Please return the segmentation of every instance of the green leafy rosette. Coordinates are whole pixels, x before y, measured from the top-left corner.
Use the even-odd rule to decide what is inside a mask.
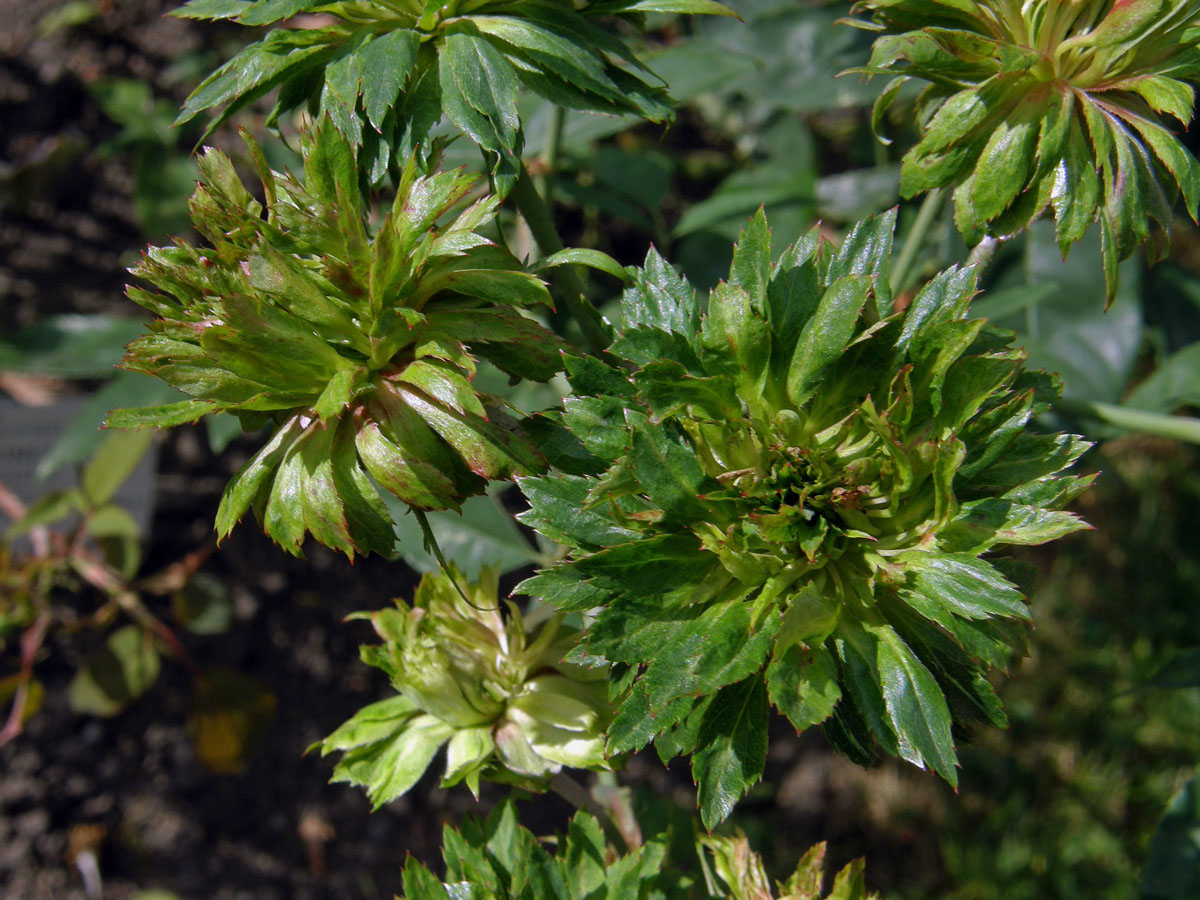
[[[192,398],[165,406],[114,411],[108,419],[112,427],[173,426],[216,412],[234,413],[248,430],[270,427],[267,443],[230,481],[217,514],[217,532],[223,538],[252,507],[268,534],[284,548],[299,556],[305,533],[340,552],[391,552],[395,542],[391,516],[371,481],[417,509],[457,509],[463,499],[483,491],[486,481],[543,471],[546,464],[499,399],[478,392],[472,383],[478,359],[487,359],[513,378],[547,379],[560,369],[560,340],[521,311],[551,301],[544,284],[478,231],[495,216],[498,200],[487,195],[453,215],[475,182],[460,171],[426,174],[410,158],[390,213],[370,232],[351,147],[326,121],[305,140],[303,186],[291,175],[269,171],[257,146],[248,140],[267,198],[267,215],[240,182],[228,157],[210,148],[199,160],[203,180],[191,201],[192,220],[211,248],[182,243],[151,249],[133,273],[159,290],[129,287],[129,297],[156,315],[147,334],[130,344],[123,367],[158,376]]]
[[[565,610],[593,610],[596,617],[576,653],[613,663],[611,686],[620,705],[609,733],[610,754],[654,743],[663,759],[690,753],[705,825],[715,825],[759,776],[766,756],[768,709],[772,704],[800,730],[822,722],[830,739],[854,760],[868,762],[878,747],[956,782],[955,731],[977,721],[1002,725],[1006,717],[985,676],[989,667],[1005,668],[1022,646],[1029,608],[1005,561],[980,556],[1002,544],[1040,544],[1086,526],[1063,508],[1091,479],[1058,475],[1089,446],[1075,436],[1029,433],[1024,425],[1057,394],[1057,384],[1043,373],[1022,371],[1024,352],[1010,348],[1011,335],[965,317],[977,284],[974,269],[949,269],[926,285],[903,313],[893,313],[887,275],[895,212],[857,224],[836,254],[813,231],[772,263],[768,226],[760,212],[739,238],[728,282],[715,288],[706,304],[653,250],[622,302],[624,325],[611,349],[624,367],[567,357],[572,394],[560,421],[575,443],[559,439],[553,461],[568,473],[519,479],[530,506],[522,521],[571,549],[568,559],[525,582],[519,589]]]
[[[411,608],[398,599],[395,607],[368,615],[384,645],[363,645],[361,659],[387,673],[398,695],[363,708],[321,743],[322,754],[343,751],[332,780],[364,786],[376,808],[403,794],[417,782],[442,746],[447,745],[443,788],[463,782],[477,795],[481,777],[539,790],[563,767],[605,769],[604,732],[610,718],[604,671],[563,661],[580,635],[547,607],[527,617],[511,602],[502,609],[497,592],[497,572],[488,570],[460,596],[461,574],[451,567],[448,573],[426,574],[418,587]]]
[[[1021,230],[1050,207],[1056,220],[1058,240],[1064,256],[1094,221],[1099,220],[1110,301],[1115,292],[1117,263],[1147,241],[1155,259],[1164,253],[1170,236],[1172,196],[1177,185],[1194,220],[1200,200],[1200,166],[1171,130],[1171,118],[1186,126],[1193,117],[1195,83],[1200,76],[1200,0],[981,0],[862,0],[855,7],[871,14],[869,21],[856,23],[881,31],[865,73],[897,75],[881,94],[874,113],[877,125],[905,82],[914,77],[929,82],[918,102],[924,129],[922,139],[903,158],[901,192],[908,198],[936,188],[954,188],[956,225],[970,244],[987,234],[1006,235]]]
[[[209,133],[250,101],[279,88],[268,125],[288,110],[303,106],[328,115],[353,145],[365,148],[361,160],[375,182],[387,173],[390,159],[427,146],[431,130],[445,116],[489,155],[502,192],[519,171],[522,139],[518,99],[522,87],[566,108],[613,114],[635,114],[656,122],[669,118],[673,109],[657,78],[639,61],[614,21],[638,26],[645,12],[733,14],[715,0],[586,0],[580,4],[556,0],[342,0],[192,0],[173,14],[192,19],[227,20],[254,27],[290,21],[301,26],[274,28],[210,75],[190,96],[177,121],[183,124],[206,110],[221,110],[209,125]]]

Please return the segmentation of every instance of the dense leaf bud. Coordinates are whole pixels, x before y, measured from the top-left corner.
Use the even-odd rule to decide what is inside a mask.
[[[524,616],[513,603],[500,608],[496,572],[485,571],[478,583],[465,587],[465,598],[454,586],[462,577],[452,569],[450,573],[424,576],[410,607],[397,599],[395,609],[384,609],[369,616],[384,644],[363,646],[362,659],[386,672],[399,695],[364,708],[320,744],[323,753],[346,751],[333,778],[365,786],[376,807],[404,793],[420,778],[443,743],[448,745],[444,787],[465,781],[476,794],[481,777],[539,789],[563,767],[605,768],[604,733],[610,718],[604,670],[564,662],[565,655],[574,647],[580,634],[543,606],[540,614]]]
[[[881,32],[864,73],[895,75],[876,103],[876,126],[909,78],[929,81],[917,104],[923,121],[923,138],[903,158],[901,190],[908,197],[939,187],[954,188],[956,225],[970,244],[988,233],[1004,235],[1018,231],[1052,207],[1064,256],[1093,222],[1099,220],[1110,301],[1116,290],[1116,265],[1140,244],[1152,240],[1152,255],[1164,254],[1171,223],[1171,195],[1177,185],[1194,220],[1200,200],[1200,165],[1171,131],[1167,116],[1186,126],[1193,117],[1194,84],[1200,76],[1200,0],[1028,0],[1020,3],[1009,0],[862,0],[855,7],[871,14],[869,21],[854,23]]]
[[[653,740],[664,759],[691,752],[704,820],[711,828],[762,772],[769,702],[801,729],[819,723],[851,758],[868,760],[875,745],[956,781],[953,726],[1005,720],[984,672],[1005,665],[1022,646],[1026,598],[983,553],[998,545],[1042,543],[1085,526],[1062,508],[1090,479],[1057,476],[1088,444],[1072,436],[1027,434],[1024,424],[1058,392],[1048,375],[1022,371],[1023,353],[1008,346],[1011,336],[965,316],[976,286],[974,270],[951,269],[927,284],[903,313],[893,312],[887,274],[895,212],[859,223],[833,255],[814,231],[772,263],[768,226],[760,212],[738,241],[729,280],[714,289],[706,306],[655,252],[623,299],[624,325],[610,351],[624,363],[613,369],[596,360],[566,359],[573,391],[560,421],[577,440],[576,450],[550,460],[574,473],[519,479],[531,506],[522,521],[572,550],[567,560],[525,582],[521,589],[564,610],[593,610],[596,617],[576,653],[614,663],[612,683],[621,704],[609,733],[609,752],[631,750]]]
[[[457,509],[463,499],[483,491],[486,481],[545,470],[544,461],[499,399],[477,391],[472,382],[479,359],[487,359],[512,378],[549,379],[560,367],[558,338],[520,310],[551,302],[545,285],[479,231],[494,218],[498,201],[489,195],[456,212],[476,181],[460,171],[426,173],[411,159],[403,170],[392,210],[371,234],[352,151],[336,130],[325,121],[304,140],[305,183],[268,169],[256,144],[247,139],[267,196],[267,213],[243,186],[226,155],[210,149],[199,159],[203,179],[191,201],[193,221],[212,248],[181,243],[152,250],[133,272],[159,291],[130,287],[128,296],[157,315],[148,334],[132,343],[123,364],[128,369],[156,375],[192,398],[166,406],[115,411],[108,420],[114,427],[172,426],[220,411],[236,414],[247,429],[271,428],[266,445],[232,478],[217,514],[217,533],[223,538],[251,507],[272,539],[297,556],[306,533],[339,552],[391,552],[395,543],[391,515],[369,478],[402,501],[420,509]]]

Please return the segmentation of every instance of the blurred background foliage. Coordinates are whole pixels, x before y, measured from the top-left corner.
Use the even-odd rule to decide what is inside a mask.
[[[763,784],[732,817],[781,875],[813,841],[828,840],[835,865],[866,853],[870,885],[896,900],[1122,900],[1133,897],[1179,900],[1200,895],[1200,792],[1191,781],[1200,758],[1200,434],[1191,416],[1200,413],[1200,230],[1181,217],[1169,258],[1150,270],[1139,257],[1123,263],[1118,298],[1106,313],[1098,241],[1093,233],[1063,262],[1045,222],[998,248],[975,311],[1018,334],[1035,364],[1060,373],[1067,398],[1047,426],[1074,427],[1099,442],[1083,463],[1102,476],[1078,506],[1096,530],[1023,555],[1039,567],[1030,657],[998,688],[1012,722],[1009,731],[984,731],[964,753],[961,790],[889,763],[865,773],[837,763],[815,735],[778,735]],[[525,98],[526,156],[552,193],[566,243],[603,249],[627,264],[639,263],[652,242],[699,286],[712,286],[728,269],[731,242],[749,214],[764,205],[780,248],[817,223],[836,241],[848,222],[896,204],[899,160],[918,135],[893,127],[896,143],[884,147],[870,133],[870,106],[880,85],[835,74],[866,60],[870,35],[835,25],[848,3],[786,0],[730,0],[743,19],[653,20],[647,58],[681,104],[675,123],[667,128],[568,112],[558,141],[554,111],[535,96]],[[195,132],[168,127],[183,98],[210,66],[236,53],[242,30],[171,21],[171,45],[140,69],[66,63],[55,82],[73,104],[62,118],[6,116],[0,148],[0,214],[35,237],[57,227],[54,215],[107,178],[127,192],[117,213],[96,216],[100,241],[129,265],[142,244],[186,232]],[[14,238],[0,247],[0,371],[11,394],[14,378],[50,378],[66,393],[97,392],[45,457],[39,474],[87,462],[101,444],[93,423],[110,406],[157,402],[157,381],[112,374],[125,342],[140,326],[120,294],[120,267],[96,274],[100,285],[74,291],[62,274],[23,266]],[[470,573],[489,563],[512,573],[549,557],[509,518],[512,497],[502,491],[469,501],[462,515],[430,515],[443,550]],[[47,0],[9,40],[13,54],[127,41],[123,31],[172,4]],[[922,244],[916,269],[923,278],[968,256],[945,210]],[[201,432],[205,448],[191,463],[199,472],[220,467],[218,453],[238,440],[235,421]],[[281,141],[263,141],[273,166],[295,165],[296,122],[284,122]],[[552,405],[564,385],[518,387],[513,404],[528,411]],[[17,641],[11,636],[0,657],[0,700],[13,691]],[[450,147],[447,162],[480,167],[475,149],[460,141]],[[269,99],[239,114],[237,122],[259,134]],[[596,301],[611,311],[616,285],[596,276],[590,286]],[[657,762],[634,760],[632,776],[662,786]],[[420,547],[416,524],[406,517],[398,529],[401,547]],[[503,221],[515,250],[531,244],[512,215]],[[901,205],[898,247],[917,215],[917,204]],[[205,589],[174,594],[178,608],[206,591],[224,597],[209,574]],[[240,142],[228,127],[213,139],[239,160]],[[430,556],[414,551],[405,561],[417,571],[434,567]],[[672,769],[669,787],[687,792],[686,776]],[[238,553],[239,531],[220,553]],[[1196,132],[1182,137],[1195,154]]]

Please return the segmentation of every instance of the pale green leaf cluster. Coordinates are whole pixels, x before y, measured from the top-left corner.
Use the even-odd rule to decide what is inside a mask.
[[[475,181],[460,171],[427,172],[409,158],[390,212],[371,231],[352,149],[327,120],[304,140],[305,180],[268,170],[256,143],[247,142],[263,183],[266,209],[247,192],[226,155],[210,149],[199,159],[203,179],[191,201],[192,221],[211,246],[153,247],[133,273],[158,291],[129,287],[129,296],[158,317],[128,349],[124,367],[157,376],[192,398],[164,406],[115,411],[108,420],[115,427],[170,427],[221,411],[236,414],[248,430],[269,427],[268,441],[229,482],[218,511],[217,530],[222,538],[252,508],[269,535],[288,551],[299,555],[306,534],[342,553],[390,552],[394,544],[392,519],[375,485],[417,509],[457,509],[464,499],[482,492],[487,480],[544,471],[544,461],[499,399],[477,391],[472,383],[478,360],[486,359],[512,377],[546,381],[560,368],[559,339],[521,311],[551,302],[545,284],[479,231],[496,215],[498,200],[486,195],[465,206]]]
[[[395,607],[368,616],[384,644],[362,646],[362,660],[386,672],[398,694],[362,709],[320,744],[323,754],[343,752],[332,779],[364,786],[376,808],[407,792],[425,772],[442,746],[446,746],[443,786],[465,783],[477,795],[481,777],[538,789],[563,768],[606,769],[603,735],[610,718],[604,671],[564,662],[564,658],[577,642],[580,633],[544,607],[541,614],[523,615],[516,605],[498,600],[497,572],[485,569],[479,582],[462,587],[461,574],[453,568],[425,575],[410,606],[397,599]]]
[[[974,270],[949,269],[925,286],[903,313],[893,312],[887,277],[894,213],[860,222],[835,253],[814,231],[774,260],[766,221],[761,212],[740,235],[729,276],[706,302],[653,251],[622,300],[624,324],[610,350],[623,366],[567,356],[571,394],[560,421],[576,442],[574,450],[547,456],[565,472],[518,479],[531,507],[521,520],[572,550],[567,560],[526,581],[520,589],[565,610],[591,610],[595,618],[576,657],[609,661],[617,712],[607,738],[610,753],[654,744],[663,759],[690,754],[705,825],[718,823],[762,773],[771,705],[801,730],[817,723],[850,758],[867,763],[878,748],[956,781],[955,732],[974,722],[1005,724],[1003,711],[985,676],[1021,650],[1029,609],[1002,562],[980,556],[1004,544],[1039,544],[1086,526],[1063,508],[1091,479],[1058,475],[1089,445],[1074,436],[1029,434],[1024,426],[1058,391],[1048,375],[1022,370],[1024,354],[1008,345],[1012,336],[966,316],[976,290]]]
[[[752,850],[746,837],[740,831],[731,836],[719,835],[700,836],[699,843],[711,855],[713,872],[721,884],[712,893],[735,900],[843,900],[880,900],[879,895],[866,890],[864,876],[865,863],[862,859],[855,860],[838,872],[827,896],[824,891],[826,845],[822,843],[813,846],[802,858],[792,874],[772,891],[761,857]]]
[[[1149,241],[1153,258],[1164,254],[1170,237],[1173,194],[1177,187],[1193,220],[1200,202],[1200,166],[1172,130],[1192,121],[1196,81],[1200,78],[1200,0],[982,0],[862,0],[856,8],[870,13],[870,21],[857,23],[880,31],[869,65],[857,72],[896,75],[881,94],[874,113],[877,125],[910,78],[929,82],[916,104],[922,119],[923,137],[904,157],[900,189],[906,198],[937,188],[954,189],[955,223],[970,245],[988,234],[1013,234],[1050,209],[1056,221],[1058,242],[1064,255],[1095,221],[1101,228],[1109,301],[1116,292],[1116,263]]]
[[[668,120],[673,110],[659,80],[640,62],[614,22],[639,23],[646,12],[734,14],[715,0],[483,0],[192,0],[174,14],[185,18],[233,21],[249,27],[282,24],[241,51],[202,82],[188,99],[177,121],[187,122],[206,110],[220,110],[209,126],[209,133],[250,102],[278,88],[268,125],[293,108],[306,107],[328,116],[356,148],[362,146],[360,160],[372,181],[380,181],[396,161],[429,145],[431,131],[444,116],[487,153],[502,193],[518,174],[523,138],[517,98],[523,88],[561,106],[592,112],[639,115],[652,121]],[[305,16],[321,16],[321,23],[303,21]]]

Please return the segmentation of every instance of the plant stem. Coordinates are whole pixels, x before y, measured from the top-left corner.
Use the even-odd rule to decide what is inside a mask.
[[[623,855],[630,851],[625,838],[608,813],[590,794],[582,785],[561,771],[553,777],[550,783],[550,789],[578,809],[583,810],[594,816],[600,823],[608,839],[619,853]]]
[[[893,296],[901,294],[907,287],[917,255],[940,211],[944,194],[940,188],[935,188],[927,193],[903,247],[891,271],[891,283]]]
[[[989,235],[984,237],[970,252],[966,265],[977,267],[977,276],[981,278],[993,261],[1001,243],[1001,239]]]
[[[1061,399],[1054,404],[1056,409],[1069,415],[1094,419],[1126,430],[1200,444],[1200,419],[1176,416],[1096,401],[1082,401],[1067,399]]]
[[[611,338],[600,314],[587,299],[583,281],[571,266],[556,269],[554,281],[570,312],[579,325],[589,349],[599,355],[611,342]],[[565,249],[555,227],[549,210],[538,193],[527,170],[523,166],[512,193],[518,210],[526,222],[544,257]]]
[[[553,176],[559,153],[565,122],[565,108],[552,104],[546,135],[546,143],[539,157],[539,173],[536,179],[536,186],[546,208],[552,208]]]
[[[21,664],[17,684],[8,719],[0,733],[0,746],[5,745],[20,734],[23,729],[25,708],[27,702],[33,667],[38,652],[42,645],[51,622],[51,614],[44,610],[21,638]]]

